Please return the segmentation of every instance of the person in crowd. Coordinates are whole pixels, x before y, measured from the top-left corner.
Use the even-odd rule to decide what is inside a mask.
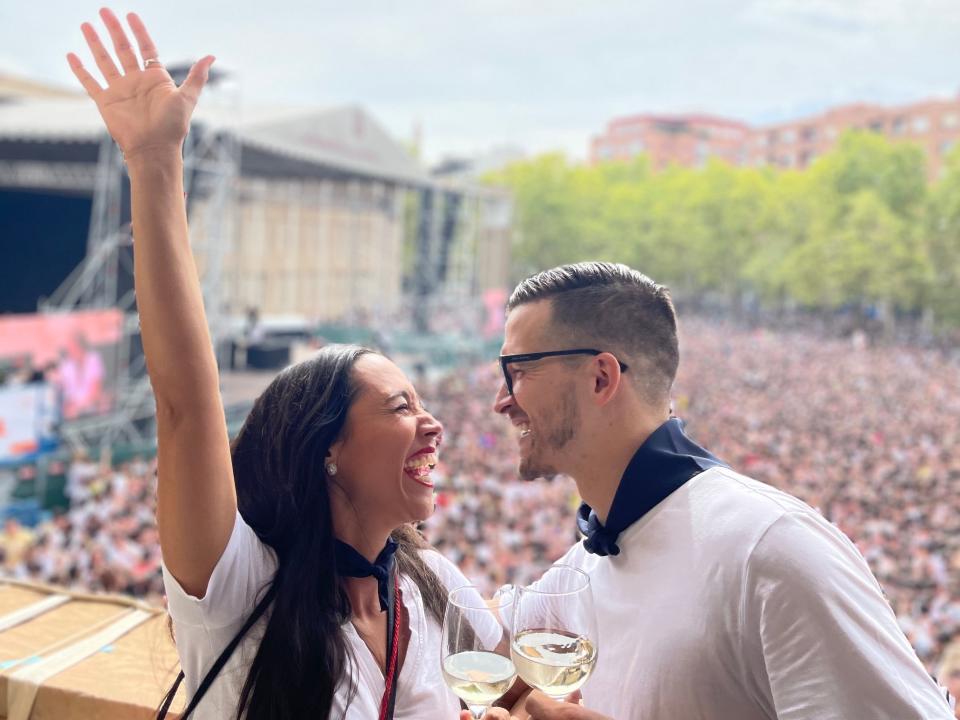
[[[947,689],[953,698],[960,697],[960,643],[954,642],[945,649],[939,670],[938,679]],[[955,716],[960,719],[960,707],[955,707]]]
[[[4,568],[8,571],[13,570],[24,558],[34,545],[35,533],[27,527],[22,526],[15,517],[8,517],[4,523],[2,535],[0,535],[0,546],[4,551]]]
[[[99,352],[89,344],[84,333],[77,333],[63,351],[57,373],[63,396],[63,416],[67,419],[73,419],[87,413],[95,412],[102,409],[103,391],[103,384],[105,372],[104,364]]]

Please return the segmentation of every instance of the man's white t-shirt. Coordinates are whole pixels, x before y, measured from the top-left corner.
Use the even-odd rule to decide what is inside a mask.
[[[692,478],[619,536],[620,555],[603,557],[587,553],[581,541],[557,562],[581,568],[590,576],[598,623],[599,645],[597,666],[582,690],[585,706],[616,720],[649,720],[654,717],[698,720],[949,720],[953,717],[944,696],[916,657],[862,556],[846,536],[799,499],[718,466]],[[549,570],[536,585],[550,586]]]
[[[163,576],[188,698],[192,698],[207,671],[247,619],[276,571],[277,563],[275,553],[257,537],[238,512],[231,537],[211,576],[204,599],[198,599],[186,593],[164,565]],[[426,611],[419,588],[407,576],[401,576],[402,597],[410,620],[410,638],[405,660],[398,679],[394,718],[398,720],[418,718],[456,719],[460,709],[459,701],[444,683],[440,669],[441,629],[435,618]],[[347,622],[342,627],[354,660],[351,667],[356,683],[356,692],[347,706],[349,684],[343,681],[338,685],[330,717],[363,720],[377,719],[384,690],[384,677],[381,669],[351,623]],[[266,617],[262,617],[248,632],[190,717],[199,720],[223,720],[235,716],[241,691],[265,628]],[[424,549],[422,557],[448,590],[471,584],[456,567],[437,552]],[[498,637],[503,631],[490,615],[488,626],[476,628],[490,639]]]

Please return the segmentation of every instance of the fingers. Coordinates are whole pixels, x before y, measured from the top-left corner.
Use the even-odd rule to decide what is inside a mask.
[[[538,690],[533,690],[527,699],[525,707],[530,716],[536,720],[546,720],[550,718],[556,717],[555,713],[562,708],[562,704],[554,700]]]
[[[122,26],[114,13],[106,8],[102,8],[100,12],[100,16],[107,28],[112,40],[114,48],[123,68],[126,73],[140,69],[139,62],[130,42]]]
[[[96,63],[108,84],[120,76],[120,74],[114,63],[112,58],[100,40],[96,31],[90,23],[84,23],[80,26],[82,31]]]
[[[102,92],[102,88],[92,75],[84,68],[80,59],[75,53],[67,53],[67,59],[72,71],[90,97],[96,99],[97,95]]]
[[[180,89],[195,105],[209,76],[209,70],[215,60],[215,56],[206,56],[193,65],[181,86]]]
[[[158,59],[159,53],[144,24],[140,18],[136,13],[128,13],[127,19],[138,45],[141,56],[144,60],[151,59]]]
[[[550,698],[543,693],[535,690],[530,695],[525,706],[532,720],[611,720],[600,714],[587,709],[577,704],[572,703],[569,696],[566,702],[559,702]]]

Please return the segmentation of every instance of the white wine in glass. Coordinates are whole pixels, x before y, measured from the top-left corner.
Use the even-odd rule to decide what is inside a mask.
[[[598,651],[597,626],[589,577],[579,569],[563,565],[555,565],[533,586],[516,588],[513,612],[513,638],[511,644],[511,656],[520,677],[529,685],[556,699],[561,699],[580,688],[589,677],[596,663]]]
[[[508,691],[515,681],[517,673],[511,658],[506,656],[506,643],[502,643],[504,636],[497,614],[499,600],[485,602],[475,586],[466,586],[450,591],[444,619],[441,658],[441,670],[446,684],[467,706],[475,718],[480,718],[490,705]]]
[[[565,697],[581,687],[590,675],[596,660],[596,650],[591,640],[563,631],[549,631],[533,629],[524,631],[516,636],[512,646],[512,657],[518,673],[527,683],[553,697]]]

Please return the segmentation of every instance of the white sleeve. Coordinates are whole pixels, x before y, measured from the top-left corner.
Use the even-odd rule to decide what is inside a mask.
[[[436,575],[448,593],[454,589],[472,584],[452,562],[436,550],[427,549],[421,551],[421,556],[427,565]],[[487,612],[479,612],[471,619],[471,623],[485,645],[490,648],[496,647],[502,638],[504,632],[493,613]],[[479,593],[474,593],[474,599],[478,607],[483,607],[484,601]]]
[[[276,572],[277,562],[273,550],[262,541],[243,519],[238,510],[229,541],[210,578],[206,593],[202,599],[198,599],[185,591],[162,562],[161,566],[170,614],[177,623],[198,627],[219,628],[231,625],[248,617]]]
[[[543,592],[549,592],[558,590],[558,574],[550,572],[558,565],[580,567],[584,551],[582,542],[578,542],[548,568],[540,578],[530,583],[527,587]],[[517,587],[511,584],[506,584],[497,591],[497,596],[503,601],[502,622],[509,633],[513,633],[513,603],[517,595]],[[548,616],[555,614],[551,612],[548,601],[544,597],[539,604],[539,609],[534,611],[534,615],[541,615],[545,621]],[[593,597],[595,611],[599,612],[599,598]]]
[[[777,720],[949,720],[953,717],[946,701],[908,643],[867,564],[848,538],[820,517],[806,513],[787,513],[772,524],[749,555],[740,609],[746,657],[754,657],[753,678],[775,708]]]

